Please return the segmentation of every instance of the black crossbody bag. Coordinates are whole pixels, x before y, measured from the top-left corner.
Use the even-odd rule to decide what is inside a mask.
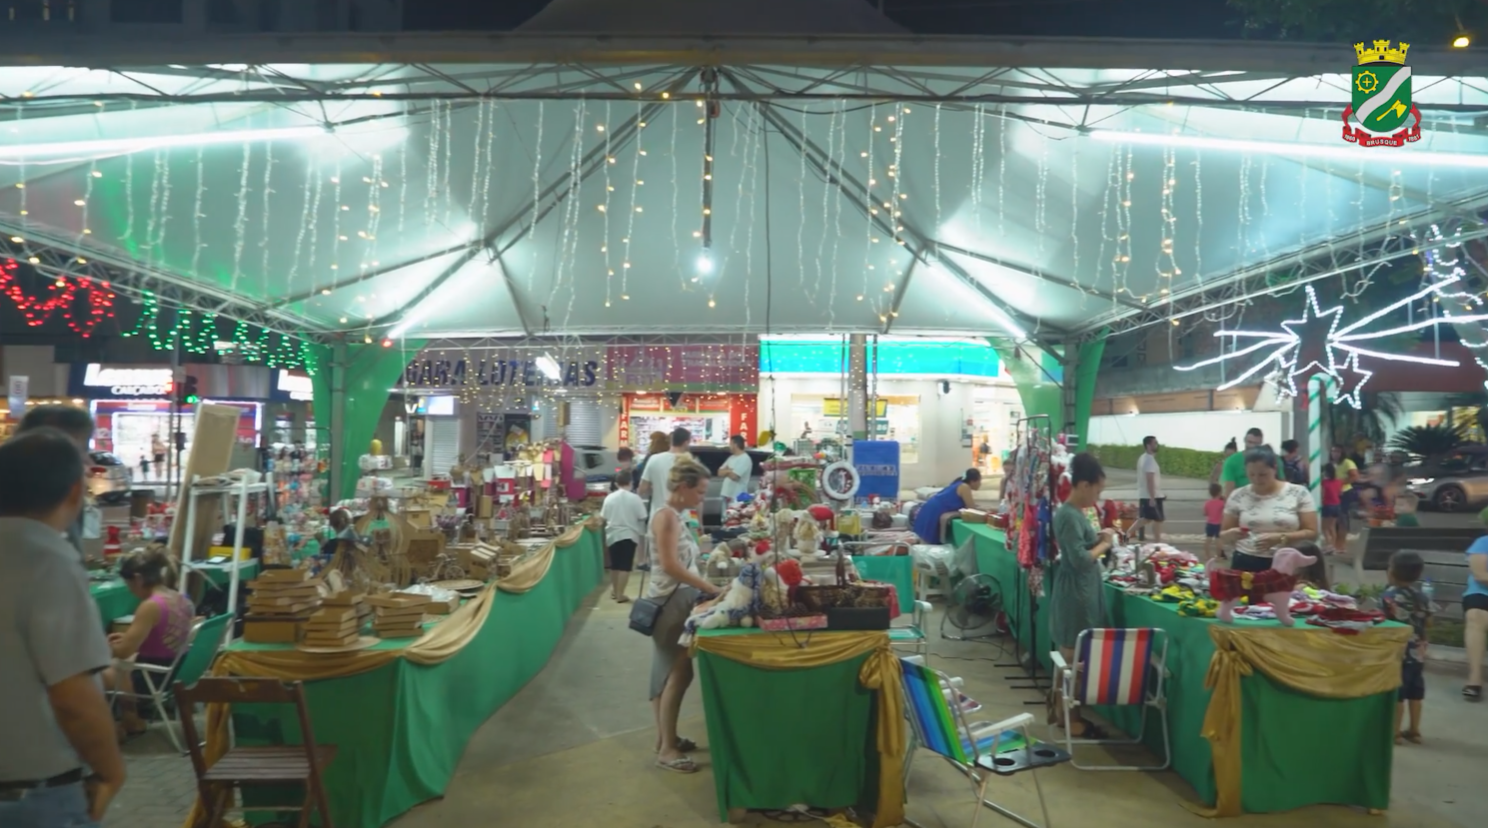
[[[653,635],[659,618],[666,606],[681,587],[680,583],[668,594],[664,600],[658,601],[653,598],[638,598],[633,602],[629,618],[629,628],[649,637]]]

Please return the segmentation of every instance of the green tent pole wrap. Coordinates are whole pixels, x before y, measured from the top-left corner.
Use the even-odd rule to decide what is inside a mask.
[[[1063,410],[1063,395],[1061,386],[1053,380],[1041,365],[1032,360],[1044,360],[1048,356],[1043,349],[1030,344],[1019,347],[1006,339],[988,338],[998,354],[1002,366],[1013,380],[1018,391],[1024,412],[1024,417],[1047,415],[1056,434],[1062,430],[1066,419]]]
[[[398,342],[396,347],[384,347],[379,343],[368,344],[339,342],[331,346],[316,346],[314,350],[320,366],[314,377],[314,408],[320,433],[327,435],[331,476],[327,499],[330,503],[354,496],[360,456],[367,452],[389,397],[390,390],[398,381],[406,367],[410,354],[422,350],[424,340]]]
[[[1079,346],[1075,382],[1074,409],[1075,432],[1078,436],[1081,451],[1089,445],[1089,426],[1099,371],[1110,329],[1105,328]]]

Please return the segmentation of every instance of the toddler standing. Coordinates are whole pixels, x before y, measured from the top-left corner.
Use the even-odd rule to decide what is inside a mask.
[[[1217,557],[1220,551],[1219,538],[1223,517],[1225,502],[1222,496],[1223,488],[1219,483],[1211,483],[1209,487],[1210,499],[1204,503],[1204,511],[1206,524],[1204,549],[1206,561]]]
[[[1400,550],[1390,558],[1388,573],[1389,585],[1381,596],[1386,618],[1411,625],[1412,635],[1405,652],[1395,718],[1396,744],[1408,741],[1421,744],[1420,723],[1422,703],[1425,693],[1424,667],[1428,645],[1427,634],[1432,616],[1432,606],[1418,586],[1424,570],[1424,561],[1418,553]],[[1401,730],[1403,715],[1408,707],[1410,728]]]

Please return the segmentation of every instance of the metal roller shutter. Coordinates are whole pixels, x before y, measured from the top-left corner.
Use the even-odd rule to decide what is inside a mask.
[[[458,460],[460,423],[457,417],[428,417],[426,421],[426,444],[425,448],[427,472],[430,476],[439,475],[448,475],[451,468]]]
[[[575,446],[603,446],[604,426],[603,408],[598,400],[571,400],[569,404],[569,423],[565,434],[569,444]]]

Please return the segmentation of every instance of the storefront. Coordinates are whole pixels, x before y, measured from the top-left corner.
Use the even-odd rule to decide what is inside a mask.
[[[678,427],[688,428],[696,442],[723,445],[734,434],[743,435],[752,446],[758,432],[758,404],[759,358],[757,345],[731,345],[611,346],[608,355],[610,386],[625,389],[619,421],[618,444],[645,451],[652,433],[668,433]]]
[[[130,467],[142,468],[142,461],[150,461],[152,478],[162,473],[152,465],[158,444],[170,448],[173,433],[180,432],[185,445],[181,458],[183,465],[189,456],[194,428],[195,405],[182,405],[178,416],[172,409],[173,369],[153,366],[113,366],[92,363],[72,365],[70,389],[79,399],[85,400],[96,422],[94,448],[112,452]],[[269,369],[255,366],[192,365],[181,369],[181,376],[195,378],[201,404],[227,405],[240,410],[233,464],[254,466],[264,429],[264,404],[269,398]]]
[[[741,434],[752,444],[757,433],[757,394],[691,394],[673,392],[669,394],[624,394],[617,442],[641,450],[645,449],[653,432],[669,433],[677,427],[688,428],[696,442],[719,444],[727,442],[732,435]]]
[[[879,337],[876,353],[876,374],[870,354],[869,396],[877,401],[869,431],[877,439],[899,441],[901,448],[901,484],[906,488],[943,484],[973,466],[996,472],[1003,452],[1010,448],[1015,424],[1023,413],[1013,381],[1002,375],[996,354],[989,344],[976,340]],[[846,406],[845,345],[841,337],[783,336],[761,338],[759,412],[761,429],[775,428],[779,438],[792,446],[798,441],[843,441],[851,432]]]

